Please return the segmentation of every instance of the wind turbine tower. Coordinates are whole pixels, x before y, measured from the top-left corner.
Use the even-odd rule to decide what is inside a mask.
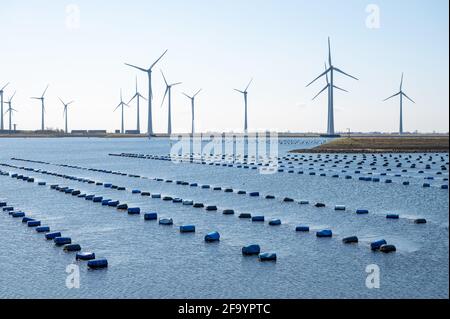
[[[192,136],[194,135],[195,131],[195,125],[194,120],[195,116],[194,112],[195,108],[195,98],[202,90],[203,89],[199,89],[193,96],[190,96],[185,93],[183,93],[185,96],[191,100],[191,104],[192,120],[192,129],[191,127]]]
[[[33,97],[30,99],[34,99],[42,101],[41,102],[41,131],[44,131],[45,127],[44,122],[44,115],[45,111],[44,98],[46,92],[49,86],[48,84],[47,86],[43,93],[41,97]]]
[[[248,131],[248,98],[247,100],[248,93],[248,89],[253,80],[254,79],[251,79],[247,86],[243,91],[237,89],[233,89],[236,91],[243,94],[244,98],[245,113],[244,118],[244,133],[247,133]]]
[[[172,87],[178,85],[182,83],[183,82],[172,83],[174,84],[169,84],[166,79],[163,72],[161,71],[164,81],[166,85],[166,89],[161,105],[162,108],[166,95],[168,95],[168,127],[167,134],[170,135],[172,134],[171,112],[171,91]]]
[[[382,101],[386,101],[396,96],[400,96],[400,117],[399,134],[403,134],[403,97],[405,97],[412,102],[415,103],[415,101],[414,101],[404,93],[402,89],[403,85],[403,76],[404,78],[403,72],[401,78],[400,88],[399,92],[389,97]]]
[[[330,80],[328,88],[329,89],[328,94],[329,94],[328,103],[328,114],[327,135],[335,135],[334,124],[334,88],[338,88],[334,84],[334,73],[335,71],[353,79],[358,80],[355,76],[350,75],[336,67],[332,63],[331,51],[330,38],[328,38],[328,63],[329,65],[327,69],[305,87],[308,87],[317,80],[323,76],[330,74]]]
[[[152,116],[152,100],[153,96],[152,91],[152,80],[151,82],[152,71],[153,67],[159,62],[162,57],[166,54],[167,50],[149,67],[151,68],[146,69],[133,65],[126,63],[125,64],[131,67],[135,68],[139,70],[147,73],[148,77],[148,82],[149,86],[148,95],[148,134],[149,138],[153,135]]]
[[[18,111],[13,108],[12,107],[12,101],[16,93],[16,90],[14,93],[5,104],[8,104],[8,108],[6,112],[4,114],[9,113],[9,131],[11,134],[12,130],[12,113],[13,111],[17,112]]]

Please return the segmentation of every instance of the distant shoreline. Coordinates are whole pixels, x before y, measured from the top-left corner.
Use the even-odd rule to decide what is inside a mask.
[[[369,136],[363,137],[349,137],[336,139],[311,149],[298,149],[290,151],[292,153],[432,153],[449,153],[449,137],[444,135],[441,136],[415,136],[377,137],[377,138]]]

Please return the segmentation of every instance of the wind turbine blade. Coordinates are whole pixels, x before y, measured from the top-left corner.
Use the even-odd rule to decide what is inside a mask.
[[[10,103],[16,94],[16,90],[11,97],[10,96],[9,103]]]
[[[409,100],[415,104],[417,102],[414,101],[403,92],[402,91],[403,96],[404,96]]]
[[[147,101],[147,99],[139,93],[138,92],[138,96],[143,99]]]
[[[401,80],[400,87],[400,91],[402,91],[402,87],[403,83],[404,73],[402,72]]]
[[[248,84],[245,90],[244,91],[246,92],[253,80],[253,77]]]
[[[332,65],[331,50],[330,37],[328,37],[328,44],[329,62],[330,68]]]
[[[200,89],[196,92],[198,93],[195,93],[193,97],[195,98],[202,90],[203,89]]]
[[[167,87],[168,86],[169,86],[167,81],[162,70],[160,70],[161,73],[163,77],[164,81]]]
[[[190,96],[183,92],[182,94],[186,96],[186,97],[190,99],[194,98]]]
[[[65,107],[66,105],[60,97],[58,97],[58,98]]]
[[[73,99],[72,101],[67,104],[68,105],[69,105],[75,102]]]
[[[328,68],[327,70],[322,73],[307,85],[306,87],[308,87],[317,80],[328,73],[331,69],[332,68]]]
[[[126,63],[124,64],[126,65],[142,71],[144,72],[148,72],[149,71],[145,69],[137,66]]]
[[[340,73],[356,80],[360,80],[359,79],[349,74],[348,74],[341,70],[335,67],[333,67],[333,69]]]
[[[169,85],[168,87],[167,85],[166,90],[162,101],[161,106],[162,107],[165,100],[166,95],[167,95],[169,89]]]
[[[156,65],[167,52],[168,50],[166,49],[162,55],[153,63],[149,69],[150,70]]]
[[[49,86],[48,84],[41,97],[42,98],[44,98],[44,96]]]
[[[316,93],[316,97],[315,95],[312,100],[314,100],[324,91],[330,86],[328,85],[326,86],[317,94]]]
[[[129,101],[128,103],[132,102],[135,98],[139,96],[139,95],[137,92]]]
[[[233,89],[236,91],[243,94],[246,92],[236,89]]]
[[[346,92],[348,92],[348,91],[337,86],[333,85],[333,87],[339,90]]]
[[[3,91],[10,83],[9,81],[7,84],[0,89],[0,91]]]
[[[178,82],[176,83],[170,85],[173,86],[174,86],[182,84],[182,82]]]
[[[11,109],[12,111],[17,112],[18,112],[16,109],[12,108]]]
[[[400,94],[402,93],[400,92],[397,93],[383,100],[384,101],[386,101],[394,97],[399,95]]]
[[[30,97],[30,99],[34,99],[39,100],[42,98],[38,97]]]

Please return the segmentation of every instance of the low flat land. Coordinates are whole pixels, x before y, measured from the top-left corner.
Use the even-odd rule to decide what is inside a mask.
[[[424,137],[420,136],[416,137],[404,136],[398,137],[355,137],[339,138],[311,149],[303,149],[290,151],[294,153],[401,153],[424,152],[449,152],[449,136]]]

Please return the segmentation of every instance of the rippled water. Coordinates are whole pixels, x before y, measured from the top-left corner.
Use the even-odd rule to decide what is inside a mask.
[[[0,199],[70,237],[86,251],[94,251],[98,257],[107,257],[110,266],[105,270],[88,271],[85,262],[75,262],[74,254],[65,252],[3,211],[0,216],[0,298],[52,298],[286,298],[448,298],[448,191],[440,189],[440,185],[447,184],[448,172],[438,175],[441,155],[432,157],[438,163],[421,175],[414,169],[395,178],[395,168],[378,183],[358,181],[356,162],[342,173],[342,163],[332,168],[333,161],[309,170],[313,161],[303,164],[304,175],[297,174],[299,167],[294,164],[295,174],[287,173],[291,164],[284,162],[285,172],[268,175],[259,174],[257,170],[186,163],[174,164],[169,161],[108,156],[109,153],[134,153],[166,155],[170,150],[169,140],[121,139],[0,139],[0,163],[35,168],[128,187],[126,192],[8,167],[0,167],[4,171],[14,172],[35,177],[36,183],[28,183],[5,176],[0,176]],[[144,221],[142,215],[134,216],[50,189],[49,184],[59,184],[141,207],[143,212],[154,211],[161,217],[173,217],[174,226],[162,226],[153,221]],[[127,172],[143,176],[194,182],[277,195],[274,200],[155,181],[58,166],[16,161],[11,157]],[[220,211],[212,212],[131,194],[131,188],[217,205]],[[264,251],[277,252],[278,262],[259,262],[257,257],[242,257],[241,246],[258,243]],[[80,265],[80,289],[66,288],[66,267],[73,263]],[[366,284],[366,265],[379,265],[381,278],[379,289],[367,289]],[[281,219],[282,225],[276,226],[239,219],[238,214],[243,212]],[[314,146],[314,140],[281,140],[279,151],[282,157],[289,149]],[[397,251],[390,254],[370,251],[370,242],[382,238],[397,246]],[[220,231],[220,243],[204,243],[203,236],[210,231]],[[316,238],[314,231],[325,228],[333,229],[333,238]],[[343,245],[342,238],[356,234],[361,239],[357,245]],[[180,234],[178,227],[184,224],[195,224],[196,233]],[[281,202],[284,196],[310,201],[310,205]],[[425,176],[435,176],[430,188],[421,188]],[[294,232],[299,224],[311,226],[311,233]],[[236,215],[225,216],[220,212],[225,208],[235,208]],[[386,220],[386,213],[400,214],[400,220]],[[419,217],[427,218],[428,224],[416,225],[413,220]],[[369,215],[355,215],[357,208],[369,209]],[[346,205],[346,212],[334,211],[336,204]],[[318,209],[313,206],[316,201],[326,203],[327,207]],[[369,160],[361,170],[362,174],[369,172]],[[36,181],[46,181],[48,186],[38,186]],[[386,178],[392,178],[393,184],[384,184]],[[448,168],[448,153],[443,164]],[[345,180],[344,175],[352,175],[353,179]],[[406,180],[411,181],[409,186],[401,185]],[[406,166],[406,157],[400,159]],[[316,176],[308,175],[314,169]],[[319,176],[324,171],[327,177]]]

